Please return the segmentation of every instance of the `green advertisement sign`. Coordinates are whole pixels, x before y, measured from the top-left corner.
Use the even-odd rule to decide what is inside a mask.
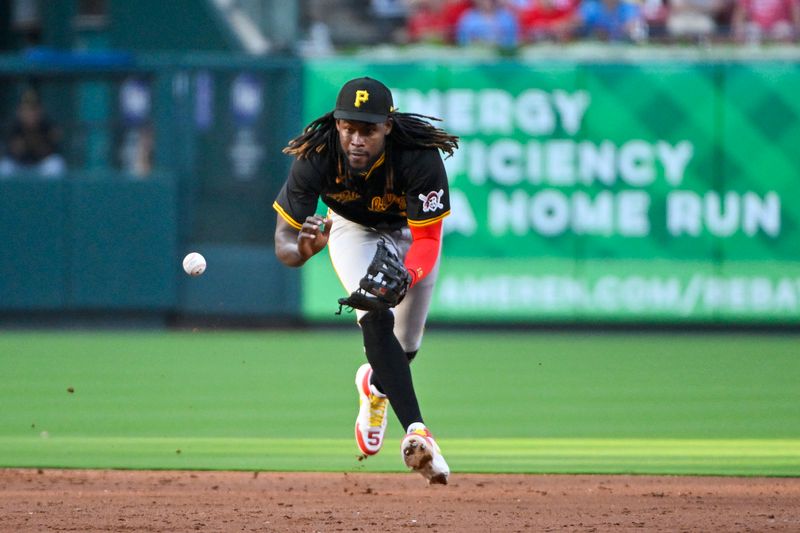
[[[460,150],[446,161],[451,189],[452,215],[446,219],[442,267],[430,316],[441,321],[573,321],[800,322],[800,208],[794,200],[800,179],[800,66],[789,63],[726,64],[545,64],[472,62],[380,64],[345,61],[308,64],[306,72],[305,109],[309,120],[330,110],[340,85],[351,78],[369,74],[391,86],[398,109],[443,118],[442,127],[461,137]],[[328,261],[317,259],[304,266],[304,311],[310,319],[331,319],[341,289]]]

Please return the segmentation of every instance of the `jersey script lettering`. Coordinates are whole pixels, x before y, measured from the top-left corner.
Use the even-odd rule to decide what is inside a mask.
[[[372,211],[382,212],[388,210],[395,203],[402,212],[406,210],[406,197],[401,195],[396,195],[392,193],[385,193],[382,197],[376,196],[373,197],[369,208]]]
[[[327,197],[337,202],[343,203],[350,202],[360,199],[361,195],[354,191],[346,190],[336,193],[328,194]]]

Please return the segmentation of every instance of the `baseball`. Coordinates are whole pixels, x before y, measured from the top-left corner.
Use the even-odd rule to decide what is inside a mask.
[[[183,268],[186,273],[192,276],[199,276],[206,270],[206,260],[200,253],[194,252],[190,252],[183,260]]]

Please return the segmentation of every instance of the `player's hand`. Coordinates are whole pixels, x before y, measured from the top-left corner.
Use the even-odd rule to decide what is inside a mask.
[[[305,261],[323,249],[327,244],[332,224],[331,218],[325,218],[319,215],[313,215],[307,217],[300,230],[297,237],[297,248],[301,258]]]

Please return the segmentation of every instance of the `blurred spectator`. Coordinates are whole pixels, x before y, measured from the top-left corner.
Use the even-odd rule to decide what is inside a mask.
[[[733,24],[733,16],[736,6],[737,0],[720,0],[721,4],[720,9],[712,15],[713,17],[716,29],[716,33],[714,37],[719,40],[729,40],[733,37],[733,32],[732,28]]]
[[[512,48],[519,43],[519,26],[516,16],[511,10],[504,6],[500,0],[474,0],[474,7],[467,9],[457,24],[456,33],[457,43],[462,46],[476,44],[498,46],[505,49]]]
[[[456,43],[456,34],[458,23],[466,12],[474,6],[472,0],[443,0],[443,4],[441,9],[442,13],[442,17],[445,23],[447,30],[447,41],[451,43]]]
[[[406,24],[407,10],[407,4],[406,0],[370,0],[371,11],[377,26],[378,33],[384,42],[398,42],[401,38],[400,36]]]
[[[424,42],[431,43],[444,43],[451,42],[452,30],[448,25],[444,11],[444,0],[409,0],[409,14],[406,25],[406,41],[414,43]]]
[[[405,30],[404,42],[417,43],[434,43],[451,44],[455,43],[456,27],[463,14],[473,6],[471,0],[407,0],[408,6],[408,13]]]
[[[670,8],[667,23],[667,28],[670,38],[677,41],[701,41],[709,39],[715,35],[717,30],[715,16],[723,10],[725,6],[724,0],[670,0]]]
[[[298,41],[298,49],[301,55],[319,56],[320,55],[331,55],[335,52],[331,34],[331,29],[325,21],[325,7],[322,0],[311,0],[305,4],[307,20],[305,38]]]
[[[27,89],[21,96],[6,144],[6,153],[0,161],[0,176],[7,176],[20,172],[37,174],[44,177],[52,178],[62,176],[66,170],[65,160],[58,152],[58,146],[61,136],[60,130],[47,118],[41,104],[38,94],[32,89]]]
[[[579,32],[581,36],[614,42],[639,42],[647,38],[647,29],[639,5],[625,0],[584,0],[579,8],[578,15]]]
[[[146,125],[138,128],[132,128],[124,134],[124,139],[121,144],[119,157],[120,168],[125,172],[140,179],[151,174],[153,168],[154,146],[154,133],[151,125]]]
[[[11,15],[11,29],[21,37],[23,47],[36,46],[41,43],[42,31],[42,22],[40,1],[36,0],[12,0],[10,5]]]
[[[737,0],[733,20],[734,37],[741,42],[758,42],[767,41],[790,42],[798,38],[800,27],[800,0]]]
[[[669,38],[667,26],[668,20],[673,2],[673,0],[641,0],[640,7],[642,16],[646,30],[648,40],[663,41]]]
[[[553,41],[567,41],[573,36],[573,21],[577,12],[578,0],[533,0],[520,10],[519,19],[521,30],[522,40],[526,42]]]

